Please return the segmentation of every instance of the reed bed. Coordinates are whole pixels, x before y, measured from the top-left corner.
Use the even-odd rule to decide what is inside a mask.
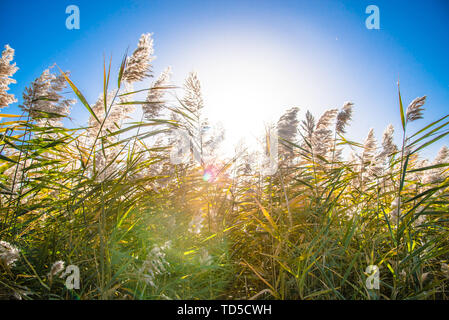
[[[419,97],[404,107],[398,85],[398,107],[401,118],[401,144],[394,144],[394,127],[388,125],[379,144],[371,129],[364,141],[350,141],[345,138],[355,106],[348,101],[339,109],[330,109],[317,118],[309,111],[303,120],[298,119],[298,108],[291,108],[274,124],[267,128],[267,135],[261,139],[261,153],[270,155],[273,148],[270,132],[276,130],[278,136],[276,173],[267,174],[258,154],[242,146],[228,159],[218,158],[217,152],[224,133],[221,129],[213,131],[202,113],[203,104],[200,81],[195,73],[189,74],[183,86],[177,87],[171,81],[169,68],[152,81],[153,45],[151,34],[143,34],[132,54],[126,53],[116,73],[108,60],[104,62],[103,91],[96,102],[90,104],[69,75],[55,66],[44,71],[25,91],[19,105],[22,114],[7,114],[4,108],[19,101],[7,92],[17,68],[13,62],[14,50],[6,45],[0,63],[0,192],[0,299],[447,299],[449,280],[448,178],[449,149],[443,146],[434,160],[420,158],[423,149],[444,139],[448,134],[449,115],[428,123],[422,121],[426,97]],[[90,117],[85,127],[70,128],[63,125],[70,116],[70,109],[77,100],[89,111]],[[175,132],[182,128],[190,140],[189,152],[183,161],[174,164],[175,146],[179,139]],[[80,273],[79,288],[67,288],[67,267],[78,266]],[[368,265],[379,267],[379,289],[366,287]],[[140,122],[129,118],[136,108],[143,110]],[[423,122],[422,129],[410,131],[410,122]],[[73,91],[71,99],[66,93],[69,88]]]

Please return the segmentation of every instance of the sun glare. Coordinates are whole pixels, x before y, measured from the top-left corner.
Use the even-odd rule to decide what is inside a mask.
[[[297,100],[297,91],[293,84],[298,85],[298,79],[295,79],[292,71],[280,52],[275,51],[272,46],[245,45],[241,43],[236,43],[230,48],[216,47],[212,53],[208,51],[207,56],[196,69],[201,80],[205,104],[205,113],[212,123],[221,122],[226,130],[223,148],[226,156],[231,156],[240,140],[244,139],[248,147],[254,146],[264,129],[265,124],[275,123],[284,110],[294,105]]]

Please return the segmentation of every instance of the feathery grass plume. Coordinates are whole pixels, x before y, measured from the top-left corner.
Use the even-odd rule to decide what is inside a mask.
[[[306,150],[313,156],[314,146],[313,140],[314,140],[315,123],[315,119],[311,112],[308,109],[305,115],[305,120],[301,120],[301,127],[304,132],[302,135],[303,140],[302,144],[302,148]]]
[[[188,107],[189,111],[194,114],[198,117],[199,112],[204,106],[204,102],[202,96],[201,89],[201,85],[200,81],[196,72],[190,72],[188,76],[185,81],[184,87],[185,91],[185,94],[182,100],[186,107]]]
[[[384,174],[386,169],[388,157],[392,157],[390,156],[399,150],[393,141],[394,127],[390,124],[385,130],[383,134],[382,143],[382,150],[378,154],[373,157],[368,161],[372,161],[368,166],[368,172],[373,176],[377,178],[384,176],[380,182],[382,187],[387,187],[386,182],[387,178]],[[374,148],[376,148],[375,141],[374,142]],[[394,169],[391,166],[390,171]]]
[[[170,84],[171,71],[171,67],[169,67],[163,71],[159,77],[153,84],[151,88],[148,93],[146,100],[149,104],[143,105],[143,114],[146,119],[151,119],[155,118],[159,115],[165,104],[162,100],[165,94],[165,87]]]
[[[367,138],[366,138],[363,146],[362,161],[365,165],[368,163],[372,162],[373,158],[374,158],[377,147],[377,143],[374,134],[374,130],[372,127],[369,131]]]
[[[49,278],[51,279],[55,276],[59,274],[60,272],[64,270],[64,268],[65,262],[60,260],[58,261],[57,261],[53,264],[49,273],[48,274]]]
[[[104,136],[109,132],[114,132],[117,128],[114,124],[120,124],[126,114],[122,112],[113,110],[114,109],[120,109],[120,106],[112,105],[116,94],[116,90],[112,90],[107,93],[106,98],[106,111],[105,109],[104,94],[100,94],[98,98],[96,103],[92,107],[92,109],[99,121],[91,115],[88,121],[89,130],[88,139],[94,139],[99,132],[101,127],[101,131],[100,136]],[[109,114],[105,113],[109,110]],[[102,129],[101,125],[104,122]]]
[[[302,122],[301,126],[306,133],[306,136],[310,139],[312,136],[315,129],[315,119],[311,112],[308,110],[305,115],[306,119],[302,121]]]
[[[114,125],[109,128],[112,132],[122,128],[123,121],[130,118],[130,114],[134,112],[137,106],[133,104],[125,104],[132,100],[133,94],[129,94],[124,96],[121,96],[118,103],[114,100],[113,104],[108,113],[106,121]],[[125,82],[123,87],[121,89],[126,93],[133,92],[133,84]],[[109,102],[112,103],[112,101]]]
[[[387,128],[385,130],[383,134],[382,142],[383,152],[382,150],[382,155],[386,157],[389,156],[398,151],[398,150],[397,146],[393,143],[394,128],[392,124],[389,124]]]
[[[213,259],[212,257],[207,250],[203,248],[200,252],[198,258],[200,265],[209,266],[213,263]]]
[[[325,111],[318,121],[314,132],[312,141],[313,145],[314,153],[322,157],[326,157],[326,156],[330,149],[333,144],[333,138],[332,133],[333,131],[329,128],[335,119],[337,115],[338,109],[331,109],[326,111]]]
[[[190,72],[184,83],[184,97],[179,101],[181,105],[180,110],[181,117],[179,118],[180,122],[179,122],[190,135],[191,143],[191,150],[196,160],[202,163],[203,161],[204,133],[206,132],[209,125],[207,119],[204,119],[202,115],[202,110],[204,107],[204,103],[201,90],[201,85],[197,75],[195,72]]]
[[[446,146],[442,146],[438,152],[437,156],[435,157],[434,164],[444,164],[449,163],[449,148]]]
[[[201,116],[201,112],[204,107],[204,103],[201,90],[201,86],[200,81],[196,72],[190,72],[185,81],[184,86],[184,96],[180,102],[182,106],[188,113],[189,117],[193,117],[193,120],[183,116],[184,124],[189,133],[194,136],[198,134],[202,131],[202,124],[203,120]]]
[[[297,115],[300,108],[294,107],[285,112],[280,118],[277,124],[279,138],[286,140],[290,142],[295,142],[298,128],[299,120],[298,122]],[[282,141],[282,151],[292,155],[293,150],[292,146],[289,145]]]
[[[146,34],[142,34],[139,40],[138,46],[131,56],[127,58],[127,64],[125,70],[123,74],[123,81],[131,83],[141,81],[146,78],[152,76],[151,71],[152,73],[151,67],[152,68],[151,62],[155,59],[154,55],[153,40],[151,32]]]
[[[421,184],[426,183],[425,181],[427,178],[429,174],[428,170],[424,170],[426,171],[420,171],[409,173],[410,180],[414,181],[417,186]],[[416,161],[415,168],[417,169],[424,168],[430,165],[429,160],[427,159],[419,159]]]
[[[16,247],[5,241],[0,241],[0,262],[5,266],[10,267],[15,265],[15,263],[19,258],[19,249]]]
[[[120,88],[119,101],[118,105],[110,111],[113,115],[113,113],[122,114],[122,119],[121,119],[119,127],[121,127],[122,123],[123,120],[131,113],[135,111],[135,105],[133,104],[129,104],[133,99],[134,93],[133,95],[134,88],[133,84],[125,81],[123,87]]]
[[[436,168],[426,171],[426,175],[424,179],[424,182],[433,184],[434,183],[439,183],[443,182],[446,178],[444,174],[445,171],[447,171],[447,167],[443,167],[441,168]],[[449,148],[446,146],[442,146],[438,152],[437,155],[432,163],[432,165],[434,165],[449,164]]]
[[[13,83],[14,85],[17,81],[11,78],[15,73],[19,69],[16,67],[16,63],[10,64],[14,57],[14,50],[7,44],[2,54],[0,61],[0,109],[1,109],[9,105],[9,104],[17,102],[13,94],[8,94],[7,92],[9,89],[9,85]]]
[[[377,142],[374,135],[374,130],[371,128],[365,141],[363,146],[363,150],[360,161],[361,177],[361,183],[365,182],[363,181],[369,182],[380,175],[382,170],[382,164],[380,160],[376,155],[377,147]]]
[[[329,109],[328,111],[327,109],[319,119],[316,125],[316,130],[320,130],[327,129],[331,124],[337,115],[338,110],[336,109]]]
[[[189,224],[188,231],[191,233],[196,234],[200,234],[201,231],[203,227],[204,217],[204,215],[200,209],[200,212],[193,217]]]
[[[385,167],[385,159],[381,154],[377,154],[379,155],[374,156],[373,160],[367,168],[367,171],[370,178],[379,178],[383,175]]]
[[[61,126],[61,119],[69,115],[71,106],[77,101],[70,99],[64,99],[60,92],[68,85],[63,75],[56,76],[50,72],[50,69],[46,69],[36,80],[32,82],[31,87],[26,87],[23,96],[23,103],[20,107],[24,112],[28,112],[32,120],[34,120],[39,126]],[[68,75],[71,73],[67,72],[64,74]]]
[[[419,97],[413,100],[408,107],[406,113],[406,119],[411,122],[423,118],[423,113],[422,113],[424,109],[423,106],[426,100],[426,96],[422,96],[424,97]]]
[[[164,273],[169,273],[168,270],[169,264],[165,257],[166,255],[165,251],[171,247],[171,241],[167,241],[161,246],[154,246],[152,250],[148,253],[144,262],[139,270],[139,278],[143,280],[147,284],[155,288],[157,287],[155,282],[158,276]]]
[[[87,134],[84,139],[84,147],[89,150],[93,148],[95,151],[94,163],[90,162],[89,167],[89,172],[96,175],[96,181],[104,181],[118,174],[117,169],[117,164],[120,160],[119,155],[120,146],[116,145],[109,145],[118,141],[118,136],[107,136],[121,128],[123,120],[129,116],[126,114],[134,109],[128,105],[127,108],[117,104],[115,100],[117,89],[108,92],[106,99],[106,107],[104,100],[104,95],[100,93],[98,100],[92,108],[99,121],[92,116],[89,117]],[[92,170],[95,166],[95,172]]]
[[[338,134],[342,134],[346,133],[345,129],[347,125],[352,118],[353,106],[354,104],[351,102],[346,102],[343,107],[341,111],[338,113],[337,118],[336,127],[336,131]]]

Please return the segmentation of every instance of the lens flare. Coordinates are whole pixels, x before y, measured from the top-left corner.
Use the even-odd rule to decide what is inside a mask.
[[[212,173],[209,171],[205,171],[203,175],[203,180],[207,182],[210,182],[212,179]]]

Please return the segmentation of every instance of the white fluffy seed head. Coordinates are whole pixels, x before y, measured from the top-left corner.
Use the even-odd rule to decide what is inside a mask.
[[[383,155],[388,156],[397,151],[397,146],[393,143],[394,128],[392,124],[390,124],[385,130],[383,134],[382,143],[383,151]]]
[[[166,87],[170,85],[171,67],[168,67],[159,77],[153,84],[147,95],[146,102],[149,102],[143,106],[143,112],[146,119],[152,119],[158,116],[165,105],[163,99],[166,92]]]
[[[278,134],[281,139],[284,139],[290,142],[295,142],[297,134],[298,126],[299,122],[297,118],[297,114],[300,108],[293,107],[285,112],[280,118],[277,124]],[[292,147],[286,143],[282,143],[282,150],[286,152],[291,153],[292,151]]]
[[[5,48],[0,59],[0,109],[4,108],[10,104],[17,102],[13,94],[8,94],[7,92],[9,89],[9,85],[17,82],[11,78],[19,68],[16,67],[16,63],[10,64],[14,56],[14,50],[9,45],[5,45]]]
[[[315,129],[315,119],[311,112],[309,111],[307,111],[305,116],[306,118],[306,119],[302,121],[302,127],[306,134],[306,136],[310,138],[312,135]]]
[[[58,274],[62,271],[64,270],[64,261],[58,260],[60,261],[56,261],[52,266],[50,271],[49,276],[52,277]]]
[[[16,261],[18,260],[20,256],[19,249],[16,247],[5,241],[0,241],[0,260],[5,266],[9,267],[14,266]]]
[[[338,113],[337,118],[336,129],[337,133],[342,134],[346,133],[345,129],[347,125],[352,118],[353,107],[353,103],[351,102],[346,102],[343,107],[341,111]]]
[[[323,129],[327,129],[332,123],[336,117],[337,115],[338,110],[336,109],[331,109],[325,111],[318,121],[316,127],[317,130]]]
[[[151,69],[152,67],[151,62],[156,58],[152,55],[154,54],[153,41],[152,34],[148,33],[149,34],[142,34],[139,40],[138,46],[131,56],[127,58],[127,64],[125,70],[123,74],[123,81],[131,83],[141,81],[146,78],[151,76]]]
[[[57,76],[51,73],[50,68],[43,71],[39,78],[32,82],[31,86],[26,88],[23,97],[23,105],[20,106],[23,111],[28,112],[30,116],[38,125],[45,126],[56,126],[61,125],[60,120],[69,115],[71,106],[77,101],[70,99],[66,99],[61,95],[62,91],[67,85],[64,75]],[[70,74],[69,72],[65,72],[66,76]]]
[[[439,151],[436,157],[435,156],[434,164],[440,164],[449,163],[449,148],[446,146],[442,146]]]
[[[407,121],[411,122],[423,118],[423,110],[424,110],[423,106],[426,100],[426,96],[422,96],[424,97],[419,97],[413,100],[410,104],[407,109],[406,114]]]
[[[376,140],[374,134],[374,129],[371,128],[366,139],[364,143],[363,150],[363,161],[366,162],[372,161],[377,148],[377,145]]]
[[[198,113],[204,106],[201,90],[201,85],[200,81],[196,72],[190,72],[188,76],[185,81],[184,87],[185,91],[185,95],[182,101],[194,114]]]

